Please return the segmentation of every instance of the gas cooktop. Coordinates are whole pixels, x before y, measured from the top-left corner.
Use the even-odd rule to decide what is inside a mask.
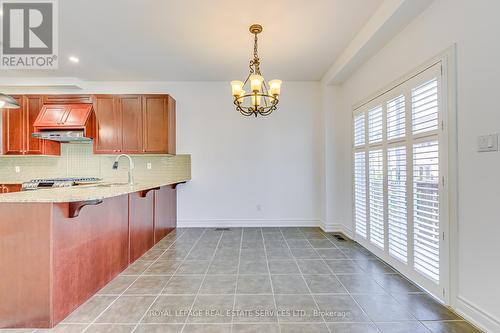
[[[69,177],[67,178],[58,178],[38,179],[34,179],[29,181],[22,184],[22,190],[34,190],[42,188],[52,188],[69,187],[81,184],[87,184],[96,183],[102,181],[102,178],[90,177]]]

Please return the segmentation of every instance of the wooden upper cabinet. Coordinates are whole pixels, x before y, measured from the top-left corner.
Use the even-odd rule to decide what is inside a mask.
[[[85,124],[92,111],[92,107],[91,104],[72,104],[67,106],[67,110],[62,120],[62,125],[66,127],[75,127],[73,126],[79,127]]]
[[[112,95],[94,95],[94,109],[96,116],[96,136],[94,144],[94,152],[99,154],[111,154],[121,152],[122,134],[122,123],[120,111],[116,106],[116,98]]]
[[[124,95],[122,96],[118,96],[118,105],[122,119],[122,152],[135,154],[144,152],[143,147],[143,128],[142,105],[142,97],[139,95]]]
[[[167,106],[168,100],[167,96],[161,96],[150,95],[144,96],[143,107],[144,131],[144,151],[148,153],[160,153],[168,151],[168,117]]]
[[[94,108],[96,115],[97,134],[93,151],[98,154],[128,153],[133,154],[148,153],[167,154],[165,153],[175,154],[175,100],[167,95],[94,95]]]
[[[66,113],[67,109],[64,105],[46,105],[40,112],[37,120],[37,126],[42,127],[47,126],[52,126],[55,124],[61,124]]]
[[[34,138],[30,135],[34,132],[34,123],[42,107],[42,96],[34,95],[14,96],[22,108],[19,109],[8,109],[4,110],[3,119],[3,154],[10,155],[60,155],[60,143]]]
[[[43,154],[44,150],[44,143],[42,139],[34,138],[30,135],[34,132],[34,127],[33,125],[42,107],[42,100],[41,96],[25,96],[25,104],[24,106],[26,119],[27,133],[26,144],[25,148],[27,154]]]
[[[24,123],[24,105],[22,96],[12,96],[18,103],[22,107],[19,109],[3,109],[3,154],[14,155],[20,155],[24,153],[25,128]]]
[[[83,128],[90,117],[92,112],[92,104],[65,104],[59,105],[55,104],[53,105],[43,105],[34,124],[35,128],[45,128],[43,127],[52,128],[56,127],[59,128]]]

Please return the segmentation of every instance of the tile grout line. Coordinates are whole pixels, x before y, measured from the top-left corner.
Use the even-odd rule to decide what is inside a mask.
[[[280,227],[280,232],[286,244],[291,256],[295,262],[301,274],[300,275],[308,290],[309,290],[309,294],[313,300],[315,305],[319,312],[321,310],[315,298],[314,297],[312,292],[309,286],[306,281],[302,270],[298,264],[297,258],[294,256],[289,246],[287,239],[285,237]],[[320,314],[323,321],[328,331],[328,332],[332,333],[323,315]],[[313,246],[309,243],[309,241],[305,236],[299,228],[299,230],[301,233],[306,239],[311,247]]]
[[[233,332],[234,322],[234,315],[236,300],[236,294],[238,289],[238,285],[239,273],[241,261],[241,254],[242,250],[243,236],[244,230],[245,229],[241,228],[241,232],[239,250],[238,263],[236,276],[235,293],[234,299],[233,302],[233,311],[231,319],[231,332]]]
[[[261,235],[263,243],[264,251],[266,258],[266,265],[267,265],[269,281],[271,286],[271,290],[273,298],[276,313],[276,317],[279,331],[281,333],[282,331],[279,317],[279,313],[276,300],[275,292],[272,279],[271,278],[271,273],[269,263],[269,259],[267,251],[266,242],[265,244],[264,234],[262,230],[262,228],[259,228]]]
[[[326,262],[323,257],[321,257],[314,247],[313,248],[318,255],[323,261],[325,265],[327,265],[328,268],[343,287],[347,292],[348,294],[358,307],[360,308],[363,313],[369,320],[378,332],[381,332],[379,328],[371,318],[366,312],[365,310],[352,295],[351,293],[333,271],[329,265]],[[325,236],[326,239],[335,246],[335,248],[339,250],[346,258],[349,258],[342,249],[341,249],[327,237]],[[310,244],[309,240],[308,241]]]
[[[189,310],[180,332],[178,333],[182,333],[184,331],[187,324],[192,311],[197,300],[200,292],[203,285],[209,269],[215,257],[218,248],[225,231],[222,231],[217,243],[213,254],[209,262],[207,269],[204,274],[201,282],[199,287],[192,304]],[[205,233],[208,229],[205,229]]]
[[[132,283],[109,304],[103,311],[99,313],[97,317],[95,317],[93,321],[87,325],[87,327],[81,332],[83,333],[87,331],[90,327],[90,326],[94,324],[101,315],[106,311],[122,296],[123,296],[126,291],[142,276],[144,272],[140,273],[142,274],[137,275],[137,276]],[[151,262],[146,269],[147,270],[148,269],[154,264],[158,261],[161,256],[161,254],[158,258]],[[176,238],[162,253],[162,254],[166,252],[171,246],[177,242]],[[179,237],[179,239],[182,238],[185,233],[184,231]],[[119,273],[115,278],[121,275]]]
[[[368,251],[370,255],[374,255],[375,258],[374,261],[379,261],[388,266],[395,272],[393,273],[386,273],[388,274],[383,273],[381,274],[388,275],[395,274],[400,276],[405,279],[409,282],[413,284],[413,282],[406,277],[387,263],[382,259],[372,253],[368,250],[363,247],[366,251]],[[400,302],[383,286],[374,279],[373,279],[375,283],[381,287],[395,302],[402,306],[405,306]],[[425,328],[430,331],[423,321],[417,318],[414,314],[409,312],[404,310],[416,319],[414,320],[418,322]],[[404,294],[421,294],[429,296],[426,292],[422,290],[421,292],[409,292]],[[347,256],[343,250],[340,247],[339,250]],[[374,325],[378,328],[378,327],[374,321]],[[357,265],[354,259],[354,265]],[[335,245],[330,239],[328,240]],[[362,268],[364,272],[368,273]],[[414,322],[413,320],[408,322]],[[382,322],[376,322],[379,323],[384,323]],[[357,244],[357,242],[353,241],[354,242]],[[417,284],[418,289],[419,288]]]
[[[175,275],[175,274],[186,260],[189,255],[193,249],[206,232],[205,228],[198,238],[191,247],[187,254],[186,255],[177,268],[176,268],[159,293],[155,298],[141,317],[135,325],[131,333],[135,332],[142,321],[148,312],[162,294],[169,282]],[[147,271],[145,271],[139,276],[141,276]],[[156,259],[158,260],[161,256]]]

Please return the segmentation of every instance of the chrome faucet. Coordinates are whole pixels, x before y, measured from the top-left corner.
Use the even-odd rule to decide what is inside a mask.
[[[132,159],[129,155],[125,154],[121,154],[117,156],[113,164],[113,169],[116,170],[118,169],[119,161],[120,158],[123,157],[127,157],[129,160],[128,182],[129,185],[134,185],[133,174],[134,164]]]

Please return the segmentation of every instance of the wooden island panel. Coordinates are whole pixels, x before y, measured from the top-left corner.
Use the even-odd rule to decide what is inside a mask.
[[[160,187],[160,189],[154,192],[154,242],[155,244],[164,237],[176,227],[176,218],[177,214],[176,209],[176,189],[174,185]]]
[[[68,218],[69,203],[54,204],[53,211],[53,301],[54,324],[60,321],[104,286],[128,266],[128,207],[127,196],[119,196],[104,200],[98,206],[88,206],[83,208],[78,217]]]
[[[0,320],[0,328],[45,327],[49,327],[51,315],[51,224],[51,205],[38,203],[29,204],[19,203],[0,204]]]
[[[145,197],[141,197],[139,192],[129,194],[129,212],[130,248],[129,263],[132,263],[140,257],[154,245],[153,204],[153,199],[154,191],[150,191],[146,193]]]

